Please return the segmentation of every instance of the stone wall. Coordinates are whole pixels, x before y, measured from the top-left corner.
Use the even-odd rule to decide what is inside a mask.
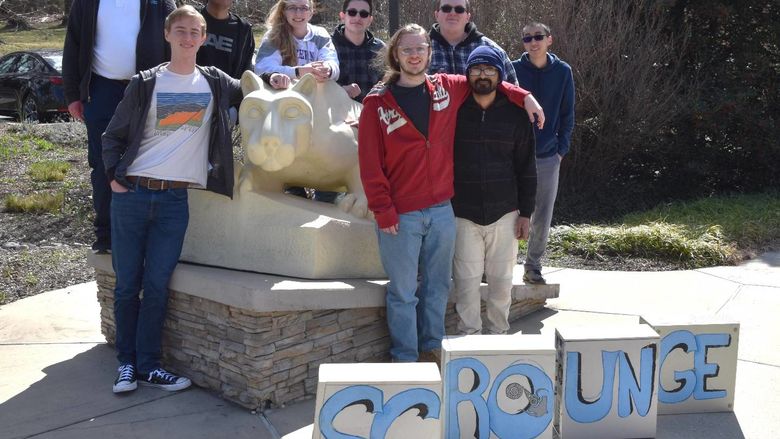
[[[316,396],[318,366],[323,363],[388,362],[389,339],[384,307],[376,307],[344,309],[256,312],[227,305],[172,289],[163,340],[164,365],[174,371],[189,377],[199,386],[212,390],[227,399],[249,408],[261,408],[281,405]],[[97,269],[98,299],[101,306],[102,331],[110,345],[114,342],[113,290],[115,281],[113,273]],[[514,301],[510,314],[512,320],[541,308],[546,301],[543,297]],[[456,322],[454,306],[450,303],[447,314],[447,332],[453,333]]]

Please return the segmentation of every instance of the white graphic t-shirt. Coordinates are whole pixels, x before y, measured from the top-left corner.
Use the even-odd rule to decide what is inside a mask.
[[[136,157],[128,169],[127,175],[148,177],[169,180],[189,182],[201,187],[206,187],[208,167],[208,148],[213,101],[212,94],[207,81],[197,69],[190,75],[182,75],[174,73],[164,67],[158,71],[150,108],[147,116],[143,139]]]

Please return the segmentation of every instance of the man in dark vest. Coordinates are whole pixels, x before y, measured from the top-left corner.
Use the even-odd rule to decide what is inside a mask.
[[[110,208],[111,191],[103,165],[101,136],[109,123],[131,77],[141,70],[149,69],[169,59],[169,47],[164,38],[163,30],[165,18],[175,9],[174,0],[130,0],[122,2],[91,0],[73,0],[70,12],[64,46],[63,63],[64,92],[72,118],[85,121],[88,137],[88,161],[91,168],[91,180],[95,213],[94,223],[96,239],[91,248],[98,253],[107,253],[111,251]]]

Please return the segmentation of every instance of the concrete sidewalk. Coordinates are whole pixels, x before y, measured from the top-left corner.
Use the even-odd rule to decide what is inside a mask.
[[[99,311],[93,282],[42,294],[0,307],[0,438],[182,438],[278,438],[313,422],[313,401],[259,413],[250,412],[196,388],[174,394],[143,387],[129,395],[117,396],[110,393],[116,366],[113,349],[106,345],[100,332]],[[659,416],[657,438],[758,439],[780,437],[780,418],[775,413],[780,407],[780,269],[780,251],[735,267],[722,267],[680,272],[603,272],[553,268],[545,272],[549,282],[561,284],[560,298],[548,301],[548,307],[515,323],[512,330],[527,333],[546,333],[563,324],[621,322],[635,323],[639,314],[676,313],[720,316],[741,322],[735,413]]]

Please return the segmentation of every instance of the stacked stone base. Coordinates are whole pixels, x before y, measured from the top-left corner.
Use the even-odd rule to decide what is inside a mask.
[[[227,399],[252,409],[278,406],[316,396],[318,366],[323,363],[383,362],[389,360],[388,353],[390,343],[384,306],[334,309],[302,309],[260,312],[219,302],[178,290],[176,286],[187,282],[172,282],[163,340],[164,365],[171,370],[189,377],[199,386],[212,390]],[[101,306],[102,331],[110,345],[115,341],[115,325],[113,313],[113,292],[115,281],[113,273],[100,267],[107,264],[89,260],[96,266],[99,302]],[[510,311],[511,321],[539,309],[547,299],[537,295],[530,298],[515,300]],[[451,303],[447,312],[447,333],[454,333],[457,317]],[[214,295],[218,297],[232,293],[227,289]],[[312,302],[312,308],[321,307]]]

